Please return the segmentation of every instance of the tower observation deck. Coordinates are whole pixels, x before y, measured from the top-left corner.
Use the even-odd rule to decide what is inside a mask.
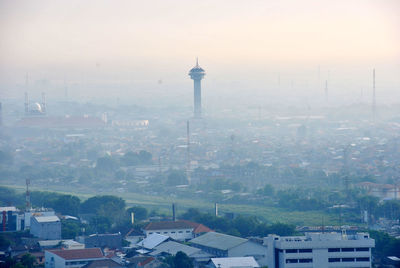
[[[194,82],[194,117],[197,118],[201,118],[201,81],[203,78],[205,74],[205,70],[200,67],[198,63],[198,59],[196,59],[196,66],[191,69],[189,73],[189,75]]]

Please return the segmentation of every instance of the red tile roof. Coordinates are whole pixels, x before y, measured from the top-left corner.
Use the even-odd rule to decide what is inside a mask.
[[[103,254],[100,248],[90,248],[86,249],[82,249],[64,250],[49,250],[49,252],[53,253],[66,260],[81,259],[97,259],[104,258]]]
[[[209,232],[213,232],[213,230],[204,225],[199,223],[193,222],[187,220],[183,220],[181,221],[185,222],[194,228],[193,232],[196,233],[202,233]]]
[[[152,257],[150,257],[145,260],[139,263],[138,262],[138,267],[144,266],[149,263],[153,261],[155,259]]]

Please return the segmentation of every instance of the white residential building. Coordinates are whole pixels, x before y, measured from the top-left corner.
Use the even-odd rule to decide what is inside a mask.
[[[73,268],[79,268],[87,264],[91,261],[98,260],[102,260],[106,259],[103,254],[100,248],[92,248],[88,249],[84,249],[62,250],[45,250],[45,268],[66,268],[64,267]]]
[[[61,223],[60,219],[56,216],[33,216],[35,217],[31,217],[31,220],[30,233],[36,237],[47,240],[52,240],[61,239]]]
[[[353,235],[349,235],[338,233],[311,233],[304,236],[282,237],[274,235],[270,235],[264,239],[264,245],[267,246],[267,252],[268,267],[275,268],[282,268],[301,267],[314,268],[325,267],[329,268],[338,267],[371,267],[371,250],[375,245],[375,241],[369,237],[369,233],[358,233]]]

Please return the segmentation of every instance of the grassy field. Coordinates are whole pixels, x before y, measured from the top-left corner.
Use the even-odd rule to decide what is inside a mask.
[[[339,219],[337,215],[331,214],[321,211],[309,211],[305,212],[299,211],[288,211],[279,207],[242,204],[219,204],[219,213],[232,212],[242,215],[257,216],[270,223],[278,222],[287,223],[298,225],[335,225],[339,224]],[[102,192],[101,195],[106,195],[106,194],[118,196],[124,199],[128,206],[139,205],[145,207],[149,210],[154,210],[165,215],[172,215],[171,204],[176,203],[178,215],[183,213],[189,208],[196,208],[203,212],[213,212],[214,207],[214,203],[206,200],[190,199],[186,199],[164,196],[153,196],[135,193]],[[96,194],[94,193],[78,193],[67,187],[60,188],[55,187],[45,189],[48,191],[52,191],[65,194],[72,194],[78,196],[82,201]],[[19,186],[1,185],[13,188],[19,192],[24,192],[25,186]],[[42,191],[42,188],[31,187],[31,191]]]

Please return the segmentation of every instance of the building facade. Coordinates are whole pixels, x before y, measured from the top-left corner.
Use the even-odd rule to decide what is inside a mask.
[[[274,235],[270,235],[264,239],[264,244],[267,248],[267,253],[268,267],[275,268],[305,267],[309,268],[314,267],[316,268],[321,267],[371,267],[371,250],[375,245],[375,241],[369,237],[368,233],[360,233],[349,235],[338,233],[315,233],[304,236],[282,237]]]
[[[33,216],[35,217],[31,217],[31,221],[30,232],[32,235],[41,239],[48,240],[52,240],[61,239],[61,223],[60,219],[56,216]]]

